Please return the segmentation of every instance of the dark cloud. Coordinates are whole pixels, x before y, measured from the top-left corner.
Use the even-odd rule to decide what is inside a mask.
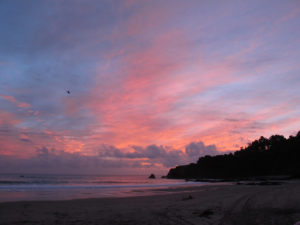
[[[125,173],[137,167],[141,168],[145,167],[139,162],[134,161],[126,160],[119,158],[104,159],[99,156],[90,156],[84,155],[77,153],[70,153],[62,150],[50,149],[45,147],[36,149],[36,153],[34,156],[27,158],[23,158],[15,156],[0,155],[0,168],[1,172],[11,172],[24,173],[28,172],[35,173],[104,173],[110,171],[113,173],[117,173],[122,174],[125,168]]]
[[[114,158],[131,160],[133,159],[140,160],[149,164],[155,164],[155,163],[163,165],[165,167],[173,166],[181,162],[186,158],[183,152],[178,150],[173,149],[169,149],[169,147],[153,145],[150,145],[146,147],[136,146],[131,146],[130,149],[119,149],[113,146],[102,146],[99,152],[99,157],[104,158]]]
[[[113,173],[125,173],[132,170],[141,169],[148,169],[149,171],[162,170],[167,171],[168,168],[181,164],[184,164],[194,162],[200,157],[206,155],[215,155],[219,153],[214,145],[210,145],[206,146],[203,142],[193,142],[186,146],[185,151],[178,150],[165,146],[150,145],[146,147],[136,146],[132,146],[126,149],[119,149],[114,146],[102,145],[98,155],[84,155],[78,152],[72,153],[47,147],[37,148],[34,155],[28,158],[23,158],[16,156],[12,156],[0,155],[0,170],[3,172],[23,172],[56,173],[100,173],[104,171],[116,171]]]
[[[114,158],[135,159],[142,159],[149,163],[155,163],[160,164],[165,167],[170,167],[186,163],[195,162],[199,157],[207,155],[213,155],[220,154],[215,145],[206,145],[201,141],[199,142],[192,142],[185,147],[185,151],[178,150],[167,146],[150,145],[146,147],[136,146],[131,146],[130,151],[123,149],[119,149],[113,146],[102,146],[99,151],[99,155],[101,158],[110,157]]]
[[[206,146],[203,142],[199,141],[201,142],[192,142],[186,146],[185,151],[188,156],[192,157],[196,157],[208,155],[216,155],[219,153],[215,145],[208,145]]]
[[[32,142],[30,139],[24,138],[20,138],[19,140],[23,142],[29,143],[33,143]]]

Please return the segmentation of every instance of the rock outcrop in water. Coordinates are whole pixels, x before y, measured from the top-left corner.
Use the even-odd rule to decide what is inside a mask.
[[[147,178],[151,179],[155,179],[156,178],[154,174],[152,174]]]
[[[263,176],[271,176],[286,175],[294,177],[300,177],[300,130],[296,136],[291,136],[287,139],[281,135],[274,135],[269,138],[261,137],[240,150],[233,153],[214,156],[206,156],[202,157],[195,163],[179,166],[170,170],[167,176],[169,178],[182,178],[186,179],[193,178],[224,179],[236,179]]]

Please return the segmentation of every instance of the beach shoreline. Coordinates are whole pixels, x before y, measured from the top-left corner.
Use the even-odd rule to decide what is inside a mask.
[[[286,183],[279,185],[215,185],[192,187],[173,188],[173,190],[164,190],[169,194],[163,194],[148,196],[144,196],[117,198],[99,198],[51,201],[32,201],[10,202],[0,203],[0,225],[21,224],[92,224],[153,224],[210,224],[227,225],[240,224],[247,225],[259,224],[292,225],[300,220],[300,182],[294,183]]]

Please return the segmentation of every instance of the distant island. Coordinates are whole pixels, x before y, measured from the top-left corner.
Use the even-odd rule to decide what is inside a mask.
[[[277,176],[300,177],[300,130],[296,136],[291,136],[287,139],[281,135],[273,135],[268,139],[263,136],[249,144],[244,149],[243,147],[237,152],[222,155],[210,156],[205,156],[198,159],[197,163],[192,163],[188,165],[183,165],[170,169],[167,178],[182,179],[245,179],[253,177],[268,176]]]

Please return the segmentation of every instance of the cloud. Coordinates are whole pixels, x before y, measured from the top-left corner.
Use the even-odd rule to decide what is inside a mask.
[[[28,103],[16,100],[13,96],[0,95],[0,97],[1,97],[6,100],[14,104],[18,107],[27,109],[31,107],[29,103],[28,105]]]
[[[112,146],[108,147],[110,148],[105,147],[99,151],[99,156],[104,158],[108,157],[117,158],[121,158],[129,160],[139,160],[145,163],[153,165],[157,164],[163,167],[168,167],[187,162],[187,158],[184,152],[169,147],[153,145],[150,145],[146,147],[136,146],[132,146],[127,149],[118,149]]]
[[[201,141],[199,142],[193,142],[189,144],[185,147],[185,151],[178,150],[171,147],[165,146],[150,145],[145,147],[137,146],[132,146],[127,149],[119,149],[113,146],[102,146],[102,149],[99,150],[99,156],[102,158],[108,157],[117,158],[131,159],[142,160],[149,163],[154,164],[159,164],[166,168],[186,163],[194,162],[200,157],[207,155],[216,155],[222,153],[218,151],[215,145],[206,145]]]
[[[127,161],[122,159],[103,159],[98,156],[90,156],[84,155],[77,153],[70,153],[62,150],[50,149],[43,147],[36,149],[36,153],[34,156],[25,158],[19,157],[15,155],[0,155],[0,168],[2,172],[17,172],[24,173],[28,172],[41,173],[96,173],[100,174],[107,173],[107,169],[113,173],[120,174],[125,173],[119,168],[123,168],[127,172],[135,168],[140,167],[138,168],[144,167],[138,162]]]
[[[205,144],[204,143],[200,141],[201,142],[192,142],[186,146],[185,151],[188,156],[192,157],[196,157],[208,155],[216,155],[219,153],[215,145],[211,145],[205,146]]]
[[[87,155],[77,152],[67,152],[63,150],[59,150],[52,148],[43,147],[35,149],[35,154],[29,157],[20,157],[16,155],[0,155],[0,169],[4,172],[35,172],[58,173],[101,173],[106,170],[113,171],[117,174],[121,174],[139,170],[146,171],[155,171],[166,172],[169,168],[180,164],[184,164],[194,162],[200,157],[206,155],[212,155],[219,154],[215,146],[211,145],[207,146],[201,142],[193,142],[186,146],[185,151],[176,150],[170,147],[162,146],[150,145],[146,147],[136,146],[132,146],[126,149],[120,149],[113,146],[108,146],[104,145],[100,147],[98,155]]]
[[[80,156],[103,154],[101,165],[120,165],[165,167],[192,161],[200,154],[216,154],[213,144],[223,151],[245,145],[250,140],[275,133],[289,134],[298,129],[300,122],[300,105],[299,47],[299,34],[298,23],[300,14],[295,2],[277,2],[268,8],[269,1],[257,1],[220,3],[217,7],[213,1],[191,1],[187,3],[179,0],[161,1],[60,1],[37,2],[29,0],[25,2],[4,1],[0,8],[1,44],[0,49],[0,87],[2,94],[0,98],[0,153],[17,157],[34,157],[36,150],[47,146],[49,157],[58,154],[57,148],[65,151],[61,158],[78,151]],[[66,89],[72,90],[70,95],[66,94]]]

